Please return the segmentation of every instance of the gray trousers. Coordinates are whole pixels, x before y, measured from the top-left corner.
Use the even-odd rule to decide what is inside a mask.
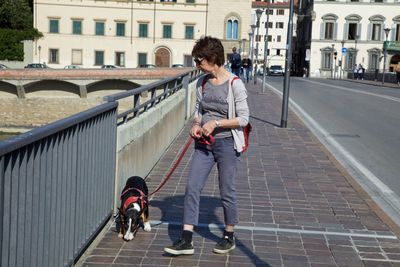
[[[234,150],[233,137],[227,138],[215,139],[215,143],[209,150],[203,146],[196,143],[195,149],[193,157],[187,182],[184,204],[184,213],[183,224],[198,225],[199,215],[200,194],[206,183],[208,177],[214,164],[217,163],[219,182],[219,187],[224,214],[225,225],[235,225],[238,223],[237,204],[235,184],[235,180],[240,154]]]

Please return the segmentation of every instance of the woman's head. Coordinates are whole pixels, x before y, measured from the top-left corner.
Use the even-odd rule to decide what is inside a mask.
[[[207,60],[207,62],[211,64],[215,64],[219,66],[223,66],[225,61],[224,54],[224,49],[220,39],[209,36],[205,36],[196,41],[195,45],[192,51],[192,56],[197,64],[200,64],[203,59]]]

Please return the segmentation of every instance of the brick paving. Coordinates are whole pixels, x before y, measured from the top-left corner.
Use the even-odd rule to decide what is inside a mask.
[[[184,192],[190,159],[193,151],[189,150],[170,180],[150,201],[150,214],[153,225],[152,231],[148,233],[140,230],[133,241],[125,242],[118,238],[112,227],[86,259],[83,266],[238,266],[314,266],[328,267],[339,266],[400,266],[400,241],[389,228],[375,213],[367,203],[368,199],[351,186],[346,177],[329,158],[325,151],[301,121],[290,111],[288,121],[288,128],[284,129],[277,127],[280,122],[281,99],[270,91],[265,94],[260,94],[260,84],[248,86],[253,129],[250,148],[242,157],[237,178],[237,188],[240,222],[236,229],[237,248],[227,255],[213,254],[212,249],[222,232],[223,217],[219,197],[217,173],[213,170],[202,194],[200,212],[200,224],[195,230],[194,239],[195,255],[174,257],[163,252],[164,247],[180,236]],[[186,128],[176,140],[150,174],[147,180],[150,190],[155,189],[168,171],[188,137]]]

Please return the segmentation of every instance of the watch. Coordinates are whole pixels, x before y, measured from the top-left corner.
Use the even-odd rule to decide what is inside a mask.
[[[220,127],[220,122],[217,120],[215,120],[215,123],[216,127]]]

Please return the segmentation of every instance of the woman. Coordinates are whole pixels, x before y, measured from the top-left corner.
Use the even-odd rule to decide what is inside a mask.
[[[184,202],[183,230],[181,238],[171,246],[164,248],[165,252],[175,255],[189,255],[194,253],[192,238],[194,225],[198,225],[200,194],[215,163],[217,163],[219,180],[219,186],[225,221],[225,230],[222,238],[216,245],[213,251],[217,253],[227,253],[235,248],[234,227],[238,222],[235,182],[236,171],[239,158],[244,146],[244,137],[242,128],[248,124],[249,114],[246,89],[242,81],[224,68],[224,49],[219,39],[207,36],[197,40],[192,52],[196,66],[207,74],[197,82],[197,94],[194,119],[189,134],[196,139],[194,153],[188,178]],[[202,142],[201,137],[213,135],[215,139],[214,144],[210,145]]]

